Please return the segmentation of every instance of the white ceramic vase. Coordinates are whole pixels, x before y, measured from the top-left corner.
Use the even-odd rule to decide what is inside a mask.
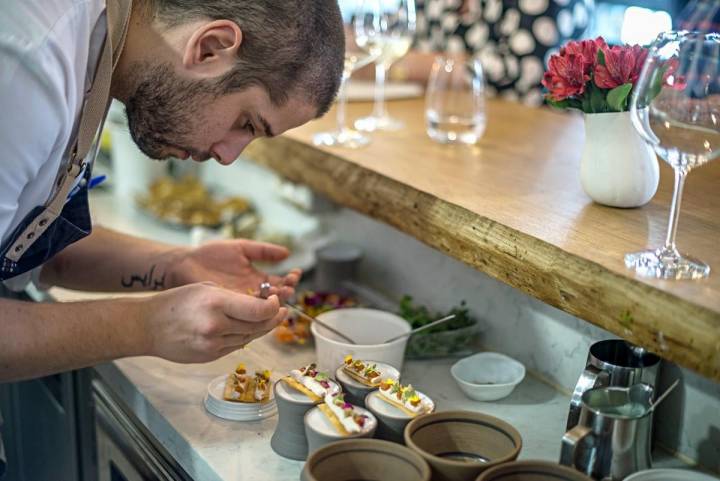
[[[659,165],[654,151],[640,136],[632,124],[630,112],[584,114],[586,139],[581,161],[581,181],[584,191],[597,203],[613,207],[628,208],[643,206],[655,195],[659,181]]]

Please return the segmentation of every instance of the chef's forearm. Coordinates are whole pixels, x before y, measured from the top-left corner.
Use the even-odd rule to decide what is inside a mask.
[[[80,290],[110,292],[155,291],[173,287],[168,272],[169,268],[183,248],[139,238],[98,227],[94,229],[91,235],[65,249],[44,266],[41,275],[41,281],[45,284]]]
[[[142,300],[132,299],[60,304],[44,304],[0,299],[0,383],[33,378],[85,367],[123,357],[148,354],[149,339],[143,321],[146,317],[143,312],[145,304]]]

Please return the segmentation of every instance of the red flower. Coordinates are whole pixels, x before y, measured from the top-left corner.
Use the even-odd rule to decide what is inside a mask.
[[[648,50],[638,45],[632,46],[622,46],[606,47],[602,49],[605,59],[605,65],[597,64],[594,69],[594,81],[598,87],[606,89],[612,89],[624,84],[629,83],[634,85],[637,81],[648,53]]]
[[[560,101],[570,97],[582,95],[585,91],[586,85],[590,79],[597,57],[597,51],[607,46],[602,36],[594,40],[572,41],[563,47],[558,54],[552,56],[548,63],[548,69],[543,78],[542,83],[549,91],[548,95],[552,100]]]
[[[569,55],[564,57],[554,56],[549,60],[548,70],[544,75],[542,83],[549,91],[549,96],[552,100],[559,101],[563,100],[569,97],[583,95],[586,83],[590,80],[590,75],[585,72],[584,62],[582,57],[578,55]]]
[[[597,60],[597,51],[608,47],[603,37],[597,37],[596,39],[592,40],[575,41],[567,43],[560,51],[560,56],[569,55],[579,55],[583,58],[583,62],[586,68],[589,69],[587,73],[591,72]]]

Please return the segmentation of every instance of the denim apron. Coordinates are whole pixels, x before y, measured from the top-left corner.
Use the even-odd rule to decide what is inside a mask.
[[[133,0],[107,0],[107,7],[99,21],[106,21],[107,27],[102,49],[89,88],[85,93],[83,107],[80,114],[78,133],[72,145],[69,162],[61,168],[54,185],[54,192],[44,205],[35,207],[20,223],[0,246],[0,281],[8,280],[42,265],[69,245],[89,235],[91,231],[91,222],[88,201],[88,186],[98,145],[97,138],[110,104],[110,86],[113,72],[125,41]],[[6,467],[3,444],[0,438],[0,478],[5,473]]]

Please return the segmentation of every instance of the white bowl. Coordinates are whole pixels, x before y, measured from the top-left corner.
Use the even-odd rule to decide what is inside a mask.
[[[638,472],[626,478],[625,481],[718,481],[718,479],[709,475],[701,473],[696,471],[676,469],[652,469]]]
[[[346,355],[350,354],[356,359],[387,363],[401,371],[408,337],[390,343],[382,344],[385,340],[408,332],[412,329],[406,320],[392,313],[378,310],[361,308],[347,308],[327,312],[318,316],[319,320],[329,325],[354,340],[358,344],[350,344],[342,341],[335,335],[315,323],[311,323],[311,331],[315,340],[317,363],[322,370],[334,372],[338,366],[342,365]]]
[[[501,399],[511,394],[514,389],[525,378],[526,370],[523,364],[505,355],[491,352],[483,352],[461,359],[452,366],[451,373],[460,388],[469,398],[480,401],[492,401]]]

